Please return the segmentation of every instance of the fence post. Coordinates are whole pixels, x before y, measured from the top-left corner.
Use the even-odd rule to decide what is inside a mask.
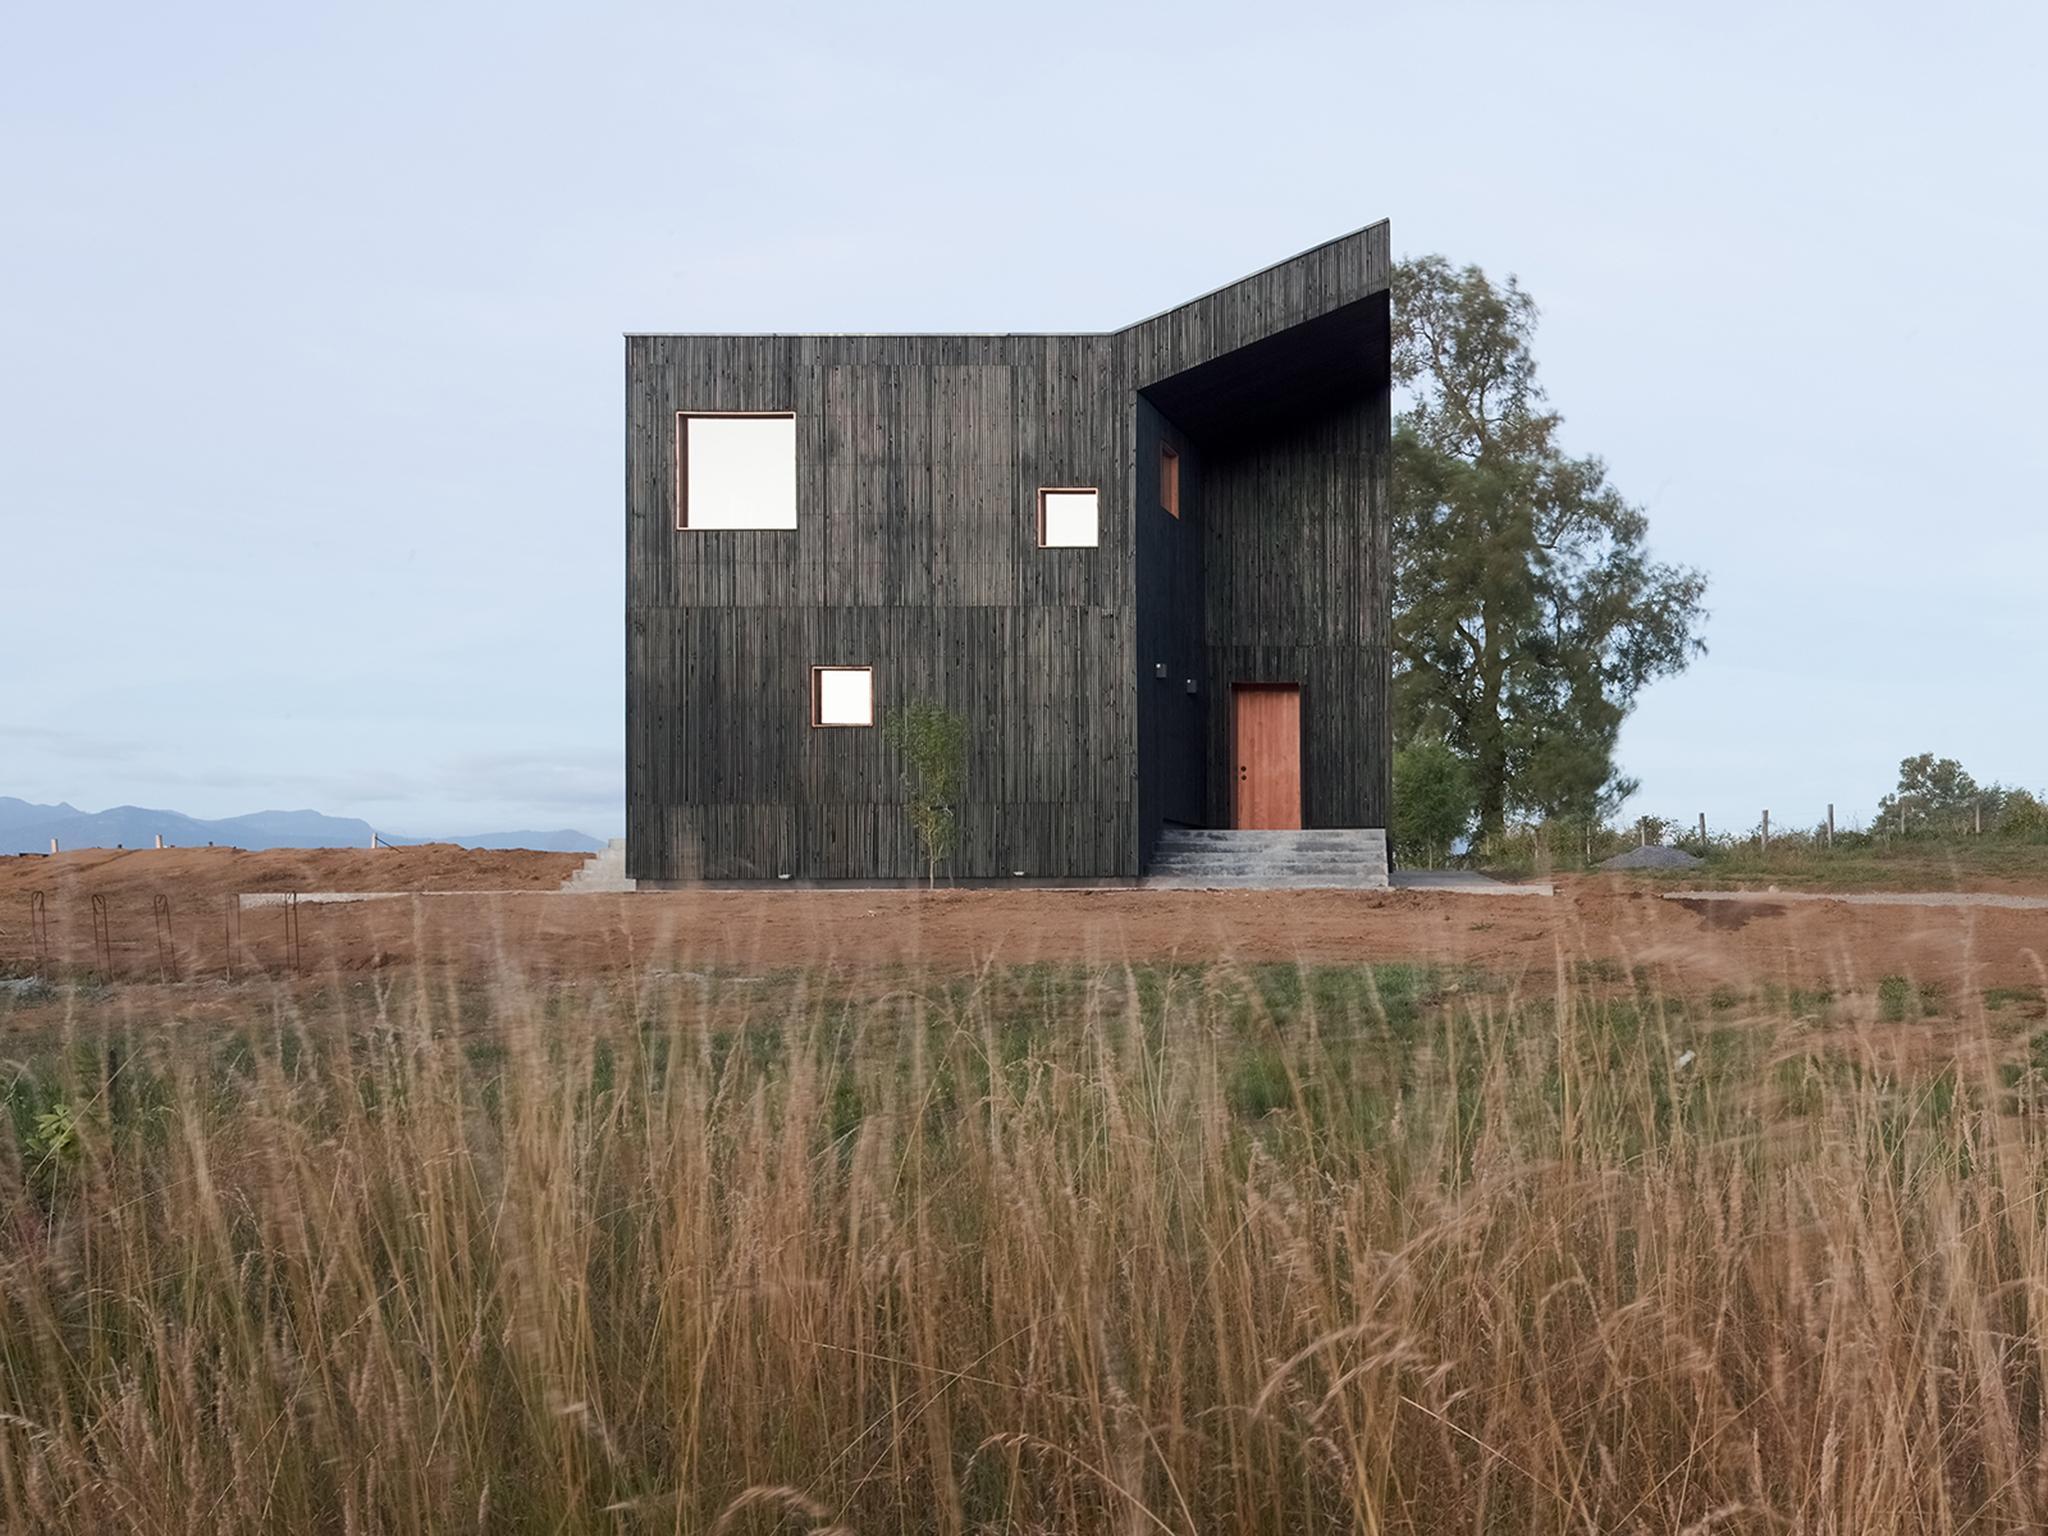
[[[45,893],[39,890],[29,892],[29,908],[32,948],[34,952],[37,976],[49,980],[50,972],[47,914]]]
[[[1704,854],[1707,842],[1707,820],[1703,811],[1698,814],[1698,833]]]
[[[159,960],[159,981],[164,982],[180,979],[172,923],[172,910],[168,896],[158,892],[153,898],[152,906]]]
[[[1981,836],[1983,831],[1982,824],[1982,802],[1978,801],[1974,807],[1974,835]]]
[[[105,894],[93,894],[90,899],[94,932],[95,948],[103,980],[110,982],[113,978],[110,925],[110,921]]]
[[[1762,811],[1761,834],[1761,851],[1768,852],[1770,829],[1770,814],[1767,808]]]
[[[1835,809],[1833,803],[1829,803],[1827,807],[1827,840],[1826,845],[1831,851],[1835,830]]]
[[[1648,816],[1639,818],[1639,846],[1644,847],[1648,846],[1647,828]]]

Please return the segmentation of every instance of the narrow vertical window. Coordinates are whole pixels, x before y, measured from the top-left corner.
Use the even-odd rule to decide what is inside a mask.
[[[681,413],[677,419],[677,527],[682,530],[786,530],[796,528],[796,422],[792,413]]]
[[[866,727],[874,725],[872,668],[863,666],[813,666],[810,692],[813,727]]]
[[[1162,444],[1160,449],[1159,478],[1161,507],[1173,517],[1179,518],[1181,514],[1180,501],[1180,475],[1179,454],[1170,445]]]
[[[1094,547],[1099,544],[1099,491],[1095,488],[1071,488],[1042,488],[1039,493],[1038,533],[1040,546],[1045,548]]]

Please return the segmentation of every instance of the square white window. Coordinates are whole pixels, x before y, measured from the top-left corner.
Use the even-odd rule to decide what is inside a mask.
[[[812,724],[818,727],[866,727],[874,724],[872,667],[818,666],[812,669]]]
[[[796,426],[794,414],[678,414],[678,528],[692,530],[787,530],[796,528]]]
[[[1096,547],[1099,542],[1099,491],[1094,488],[1044,488],[1039,492],[1039,542],[1042,547]]]

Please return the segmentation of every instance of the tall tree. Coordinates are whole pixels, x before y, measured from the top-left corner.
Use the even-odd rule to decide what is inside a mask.
[[[1972,829],[1979,814],[1995,822],[2010,792],[1998,784],[1980,786],[1955,758],[1937,758],[1931,751],[1901,760],[1897,790],[1881,798],[1875,822],[1880,829],[1900,828],[1907,831],[1960,831]]]
[[[1498,836],[1509,812],[1604,815],[1635,789],[1613,764],[1620,728],[1643,686],[1702,653],[1704,574],[1652,560],[1645,547],[1647,519],[1611,485],[1599,458],[1568,456],[1557,443],[1560,416],[1547,407],[1530,345],[1538,310],[1512,276],[1497,286],[1477,267],[1454,268],[1440,255],[1399,263],[1393,278],[1394,377],[1408,395],[1394,438],[1395,723],[1402,740],[1441,735],[1471,763],[1481,837]]]

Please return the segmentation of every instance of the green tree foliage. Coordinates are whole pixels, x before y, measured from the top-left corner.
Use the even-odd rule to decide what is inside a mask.
[[[2005,790],[1998,813],[1997,830],[2001,836],[2026,841],[2048,841],[2048,803],[2030,791],[2015,788]]]
[[[1702,650],[1704,577],[1698,570],[1652,561],[1645,547],[1647,520],[1610,485],[1599,458],[1567,456],[1557,441],[1560,417],[1546,407],[1530,347],[1537,307],[1512,278],[1497,286],[1478,267],[1455,268],[1438,255],[1399,264],[1393,280],[1394,379],[1409,392],[1394,440],[1395,702],[1398,737],[1442,737],[1471,765],[1480,835],[1498,838],[1510,811],[1596,819],[1610,813],[1636,786],[1617,777],[1613,756],[1622,723],[1647,682],[1679,671]]]
[[[967,725],[965,717],[927,700],[917,700],[889,713],[884,725],[884,736],[902,757],[908,812],[928,862],[928,886],[935,886],[937,864],[952,853],[957,835],[957,803],[964,783]]]
[[[1441,738],[1424,738],[1397,749],[1393,763],[1393,830],[1398,850],[1409,860],[1418,856],[1433,868],[1446,859],[1453,844],[1470,830],[1476,802],[1471,774],[1466,762]]]
[[[1880,800],[1877,816],[1878,828],[1912,832],[1969,830],[1980,805],[1988,816],[1996,813],[1986,802],[1987,794],[1955,758],[1938,758],[1930,751],[1901,760],[1897,789]],[[1994,786],[1989,795],[1994,798],[1998,792]]]
[[[1901,760],[1897,788],[1879,801],[1874,830],[1892,833],[1950,835],[1976,832],[1980,821],[1983,831],[2026,840],[2048,835],[2048,808],[2030,791],[1993,782],[1980,784],[1957,760],[1923,753]]]

